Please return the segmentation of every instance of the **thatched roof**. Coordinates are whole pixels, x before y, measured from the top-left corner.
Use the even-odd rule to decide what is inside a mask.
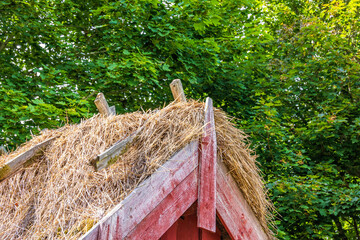
[[[176,152],[192,141],[201,138],[204,118],[204,104],[194,101],[184,103],[173,103],[161,110],[134,113],[105,117],[98,115],[74,125],[67,125],[59,129],[46,131],[23,145],[16,151],[0,157],[0,166],[21,153],[25,152],[33,146],[56,135],[58,137],[46,147],[43,154],[38,155],[32,165],[23,168],[16,174],[0,183],[0,239],[40,239],[45,238],[76,239],[85,233],[117,204],[121,201],[140,183],[151,174]],[[262,179],[253,154],[245,143],[246,137],[242,131],[237,129],[225,113],[220,110],[215,109],[215,117],[218,151],[218,158],[225,163],[252,209],[266,232],[271,235],[268,225],[270,203],[267,199]],[[89,162],[120,139],[124,138],[141,127],[144,126],[131,145],[115,164],[103,170],[96,172]]]

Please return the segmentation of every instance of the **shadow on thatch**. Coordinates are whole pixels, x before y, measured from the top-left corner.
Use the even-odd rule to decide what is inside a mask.
[[[151,174],[177,151],[193,140],[199,139],[202,134],[204,111],[204,104],[194,101],[184,103],[174,103],[159,111],[139,112],[107,117],[95,116],[76,125],[68,125],[59,129],[46,131],[20,147],[17,151],[0,157],[0,166],[17,155],[29,149],[33,146],[51,137],[58,136],[45,150],[43,155],[38,156],[34,164],[22,169],[16,174],[0,183],[0,239],[38,239],[47,238],[76,239],[86,232],[111,209],[122,200],[141,182]],[[271,233],[267,226],[270,215],[268,210],[272,207],[264,192],[264,185],[253,155],[244,142],[246,138],[243,132],[235,127],[225,113],[219,110],[214,110],[215,118],[219,160],[225,163],[264,229],[270,236]],[[144,127],[132,144],[116,163],[104,170],[95,172],[89,161],[111,146],[117,141],[124,138],[146,123]]]

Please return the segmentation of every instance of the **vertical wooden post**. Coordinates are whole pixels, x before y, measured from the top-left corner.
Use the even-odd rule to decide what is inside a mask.
[[[94,102],[98,109],[100,114],[105,116],[109,116],[111,115],[111,111],[109,106],[105,98],[103,93],[99,93],[96,98]]]
[[[0,155],[6,154],[7,152],[4,146],[2,144],[0,147]]]
[[[186,102],[186,98],[183,89],[182,84],[180,79],[174,79],[170,85],[171,90],[175,101],[180,102]]]
[[[201,149],[199,161],[199,176],[198,199],[198,220],[197,225],[198,227],[216,233],[216,179],[217,147],[215,127],[213,107],[212,99],[207,97],[205,105],[205,124],[203,136],[201,140]]]

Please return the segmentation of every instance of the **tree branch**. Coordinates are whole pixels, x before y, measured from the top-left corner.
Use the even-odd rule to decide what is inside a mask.
[[[356,235],[356,239],[359,240],[360,240],[360,236],[357,223],[355,216],[352,216],[354,227]]]
[[[8,37],[5,41],[6,42],[3,42],[0,46],[0,52],[6,47],[9,42],[13,39],[14,35],[12,35]]]
[[[339,234],[337,235],[339,236],[341,240],[348,240],[348,238],[347,238],[344,230],[339,219],[341,217],[336,217],[332,218],[334,219]]]

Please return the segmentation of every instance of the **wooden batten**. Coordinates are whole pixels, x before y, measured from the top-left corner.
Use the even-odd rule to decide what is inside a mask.
[[[12,159],[6,163],[1,167],[0,168],[0,182],[18,171],[20,168],[26,164],[34,157],[43,149],[57,137],[53,137],[38,144],[31,148],[25,152]]]
[[[97,172],[98,171],[104,169],[115,163],[120,156],[125,153],[132,143],[136,138],[138,135],[144,128],[147,122],[151,120],[153,118],[149,118],[149,119],[145,121],[143,125],[134,132],[129,135],[129,136],[122,140],[117,141],[115,144],[100,154],[94,159],[90,161],[90,164],[93,165]]]
[[[117,142],[112,146],[102,153],[97,156],[91,163],[97,171],[101,170],[111,165],[116,162],[116,158],[117,158],[121,155],[126,152],[126,151],[133,141],[137,133],[134,133],[122,140]]]
[[[186,98],[184,93],[182,84],[180,79],[174,79],[170,85],[170,86],[173,96],[175,100],[175,101],[180,102],[186,102]]]
[[[216,137],[214,116],[212,99],[207,97],[205,105],[205,110],[204,131],[203,136],[201,140],[201,151],[199,161],[199,177],[198,200],[198,219],[197,226],[212,232],[216,232],[216,178],[217,146]]]

